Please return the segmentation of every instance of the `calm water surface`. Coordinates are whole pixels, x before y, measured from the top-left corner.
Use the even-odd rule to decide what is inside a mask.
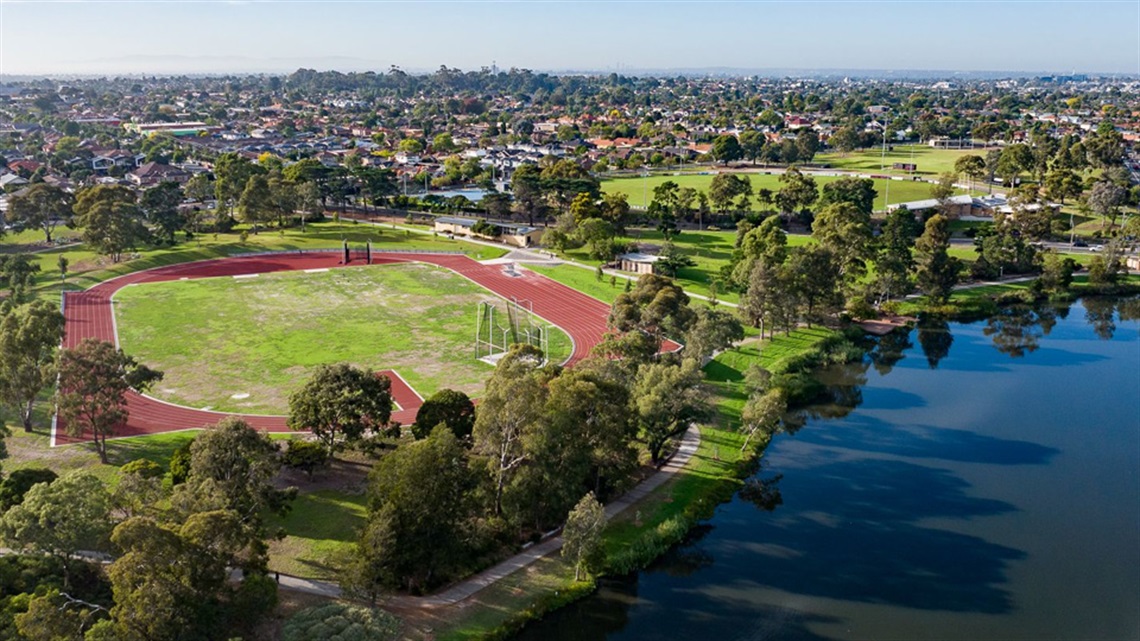
[[[806,412],[801,429],[775,438],[754,481],[769,501],[734,499],[674,551],[640,575],[606,581],[599,593],[527,628],[519,638],[526,641],[700,639],[1140,639],[1140,326],[1137,301],[1089,300],[1055,312],[1015,310],[975,324],[930,325],[883,340],[863,363],[825,371],[835,401]],[[777,490],[782,503],[773,507],[771,499]]]

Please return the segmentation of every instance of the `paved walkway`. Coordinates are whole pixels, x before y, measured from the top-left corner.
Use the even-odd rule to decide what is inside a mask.
[[[563,542],[562,537],[558,535],[536,544],[488,569],[433,595],[420,597],[408,596],[397,596],[387,602],[403,607],[438,607],[454,605],[470,597],[485,588],[508,576],[561,549]],[[605,507],[607,521],[614,518],[662,485],[685,466],[698,449],[700,442],[700,429],[692,425],[682,437],[678,450],[666,464],[631,490]],[[339,586],[331,582],[309,580],[280,574],[279,584],[285,588],[316,595],[334,598],[339,597],[341,593]]]

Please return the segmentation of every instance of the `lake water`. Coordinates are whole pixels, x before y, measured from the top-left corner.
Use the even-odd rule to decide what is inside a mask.
[[[801,429],[775,437],[753,482],[763,500],[733,499],[672,552],[640,574],[605,581],[598,593],[527,628],[519,638],[528,641],[610,640],[909,639],[1140,639],[1140,321],[1140,302],[1100,299],[1056,311],[1013,310],[978,324],[929,325],[882,341],[862,363],[824,371],[836,400],[804,415]]]

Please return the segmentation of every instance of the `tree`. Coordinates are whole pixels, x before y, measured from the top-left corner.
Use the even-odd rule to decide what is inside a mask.
[[[466,556],[466,528],[470,510],[469,496],[475,479],[467,465],[464,448],[449,429],[439,426],[425,439],[408,444],[381,459],[370,476],[369,495],[369,519],[357,548],[357,562],[367,570],[356,575],[367,580],[350,585],[358,591],[363,585],[376,584],[422,592],[448,579]]]
[[[842,296],[839,286],[840,267],[834,251],[822,246],[797,248],[792,254],[788,266],[788,272],[791,276],[790,281],[802,311],[802,317],[810,327],[813,322],[819,322],[835,313],[842,304]]]
[[[917,240],[915,244],[917,263],[917,280],[920,288],[934,303],[945,303],[957,283],[960,266],[958,259],[948,256],[950,232],[948,222],[943,216],[937,214],[927,220],[923,234]]]
[[[738,160],[743,157],[743,151],[738,140],[735,136],[727,134],[722,134],[713,141],[710,154],[714,160],[726,164],[732,161]]]
[[[839,274],[839,280],[847,284],[851,284],[866,273],[866,262],[873,253],[872,241],[871,212],[847,201],[841,201],[823,207],[818,213],[812,225],[812,234],[819,242],[820,246],[829,249],[835,258]]]
[[[752,193],[751,181],[746,177],[742,177],[735,174],[719,174],[714,176],[709,186],[708,193],[709,201],[716,210],[724,212],[730,209],[737,198],[748,195]]]
[[[911,248],[914,242],[916,222],[914,214],[904,207],[899,207],[889,213],[883,225],[876,262],[876,272],[875,285],[879,293],[880,302],[889,298],[908,294],[913,288],[911,277],[914,267],[914,260]]]
[[[630,207],[628,201],[628,195],[623,193],[607,193],[603,195],[600,207],[600,216],[611,224],[617,233],[623,233],[630,214]]]
[[[35,283],[35,274],[41,271],[40,264],[29,254],[12,254],[8,255],[0,255],[0,286],[7,290],[7,294],[0,305],[0,315],[6,315],[16,308],[29,302],[31,298],[30,291]]]
[[[128,517],[159,513],[159,505],[165,497],[163,482],[164,471],[160,465],[145,459],[137,459],[120,467],[120,481],[112,493],[112,504],[117,511]]]
[[[807,209],[815,203],[819,196],[815,181],[812,176],[804,174],[794,167],[790,168],[777,178],[783,185],[777,193],[774,200],[782,212],[786,214]]]
[[[975,181],[984,177],[986,172],[986,164],[984,159],[980,156],[972,154],[968,154],[959,157],[955,162],[954,167],[954,172],[961,176],[965,176],[969,181]]]
[[[683,337],[696,316],[689,306],[689,298],[682,288],[663,276],[646,274],[640,277],[632,291],[618,295],[612,307],[607,322],[608,327],[621,333],[638,333],[649,339],[643,344],[647,351],[636,355],[627,354],[637,360],[647,360],[659,351],[663,340],[667,337]]]
[[[56,400],[59,415],[70,435],[77,437],[89,430],[102,462],[107,463],[106,439],[127,420],[126,393],[131,387],[143,392],[163,377],[161,373],[142,365],[109,342],[88,338],[73,349],[66,349],[61,352]]]
[[[16,410],[26,431],[31,432],[34,404],[37,397],[56,378],[56,349],[63,339],[65,319],[54,304],[41,300],[16,309],[0,319],[0,402],[9,407]]]
[[[247,187],[251,176],[264,173],[264,169],[237,153],[223,153],[215,161],[213,171],[215,178],[214,184],[216,197],[219,204],[223,206],[227,216],[232,217],[233,208]],[[290,167],[295,172],[303,172],[310,167],[302,161]],[[223,207],[219,207],[219,214],[223,211]],[[320,161],[313,160],[318,166]]]
[[[1126,202],[1127,192],[1121,187],[1113,182],[1106,180],[1101,180],[1093,185],[1086,198],[1086,202],[1090,209],[1104,220],[1102,227],[1110,227],[1115,226],[1115,221],[1119,214],[1119,208]]]
[[[799,131],[796,136],[795,143],[797,151],[797,161],[806,163],[810,163],[820,148],[820,141],[818,133],[814,129],[808,128],[804,128]]]
[[[575,569],[575,581],[581,580],[582,569],[590,571],[598,567],[603,555],[602,536],[607,520],[603,506],[598,502],[593,493],[588,493],[578,503],[569,514],[562,533],[563,543],[561,553],[563,558],[571,559]]]
[[[437,425],[445,425],[461,441],[468,441],[473,431],[475,420],[475,406],[464,392],[448,389],[441,389],[424,401],[417,413],[416,420],[411,429],[416,440],[426,438]]]
[[[877,195],[873,180],[849,176],[845,176],[822,186],[822,196],[819,201],[820,208],[841,203],[848,203],[856,207],[858,211],[866,213],[868,216],[872,213],[875,199]]]
[[[0,483],[0,514],[14,506],[22,503],[28,491],[38,483],[50,483],[59,478],[55,472],[46,468],[23,468],[14,471]]]
[[[41,229],[45,234],[46,242],[51,243],[54,230],[59,223],[66,224],[72,220],[74,199],[67,191],[46,183],[37,183],[30,186],[24,193],[11,196],[5,222]]]
[[[111,536],[112,541],[123,553],[108,569],[115,601],[111,611],[116,641],[151,641],[157,639],[201,639],[226,638],[233,633],[248,634],[258,619],[276,605],[276,584],[261,573],[245,573],[239,584],[230,585],[228,564],[236,549],[243,545],[239,521],[231,511],[217,510],[192,514],[181,524],[162,524],[146,517],[133,517],[118,525]]]
[[[1058,200],[1064,206],[1066,198],[1077,198],[1084,192],[1084,185],[1078,174],[1070,169],[1060,168],[1055,168],[1045,176],[1045,188],[1050,198]]]
[[[146,239],[148,234],[140,219],[140,214],[133,190],[117,185],[99,185],[80,192],[73,208],[76,215],[74,223],[83,230],[84,241],[100,253],[109,255],[114,262],[118,262],[123,252]]]
[[[589,247],[590,256],[595,259],[607,263],[613,259],[618,250],[614,241],[615,231],[609,222],[600,218],[588,218],[583,220],[578,224],[575,236],[578,241],[585,244]]]
[[[953,197],[955,190],[954,184],[955,180],[954,174],[948,173],[944,173],[939,176],[938,181],[933,184],[930,189],[931,198],[939,201],[940,207],[944,207],[951,197]]]
[[[15,616],[15,625],[23,640],[30,641],[84,641],[85,633],[107,609],[100,605],[74,598],[53,588],[44,592],[37,590],[37,594],[28,601],[26,611]]]
[[[550,373],[542,367],[543,357],[541,352],[532,346],[517,344],[500,360],[486,385],[485,394],[477,412],[473,431],[474,451],[480,455],[486,457],[488,469],[494,485],[494,515],[502,515],[503,493],[518,470],[531,457],[524,446],[524,440],[535,428],[541,418],[548,392],[546,385]]]
[[[156,227],[169,242],[173,244],[175,232],[183,228],[186,220],[179,207],[183,200],[182,188],[177,182],[166,181],[143,192],[140,198],[140,209],[147,221]]]
[[[786,392],[779,388],[769,390],[754,392],[747,400],[741,412],[742,426],[746,433],[746,438],[741,447],[741,452],[744,452],[754,436],[759,433],[770,437],[778,427],[782,416],[787,410]]]
[[[766,327],[771,334],[774,331],[779,314],[781,302],[794,300],[795,292],[788,284],[779,264],[774,264],[765,260],[756,260],[751,263],[752,267],[747,282],[747,287],[741,301],[741,312],[746,322],[760,329],[762,338]]]
[[[263,514],[268,511],[284,515],[296,490],[277,490],[274,481],[281,467],[277,446],[265,435],[258,432],[242,419],[231,416],[208,428],[194,439],[190,448],[190,466],[186,482],[178,488],[180,495],[175,497],[175,502],[184,514],[217,510],[229,510],[252,534],[261,529]],[[253,569],[263,568],[263,559],[251,558],[243,566]]]
[[[680,189],[677,183],[669,180],[653,188],[653,198],[646,210],[650,218],[657,221],[657,228],[667,241],[678,233],[677,223],[680,216],[681,205],[680,198]]]
[[[709,307],[701,307],[696,311],[696,315],[685,337],[685,353],[687,357],[693,358],[702,363],[713,355],[716,351],[726,349],[744,338],[744,333],[740,322],[735,315],[729,312]]]
[[[645,443],[654,464],[660,464],[665,446],[673,437],[684,432],[692,422],[706,418],[710,410],[706,394],[702,386],[703,373],[697,360],[689,358],[678,364],[663,362],[645,363],[638,368],[631,395],[631,401],[634,417],[638,424],[640,438]]]
[[[1030,171],[1033,167],[1033,153],[1027,145],[1020,143],[1016,143],[1006,147],[1001,151],[997,161],[996,172],[1003,180],[1006,185],[1012,187],[1022,171]]]
[[[358,440],[367,430],[375,430],[387,426],[391,415],[392,403],[389,378],[342,363],[318,367],[306,384],[290,396],[288,426],[295,430],[310,430],[326,447],[330,456],[334,453],[338,440]]]
[[[250,176],[238,202],[238,207],[241,213],[243,221],[254,226],[255,231],[260,223],[265,223],[274,218],[276,211],[273,195],[270,185],[270,180],[264,175],[256,174]]]
[[[686,267],[696,266],[696,262],[687,255],[682,252],[671,240],[667,240],[663,245],[659,254],[659,259],[655,264],[655,269],[660,273],[666,276],[672,277],[676,277],[680,270]]]
[[[71,574],[81,561],[75,557],[81,551],[97,551],[103,549],[110,530],[110,498],[102,482],[92,474],[82,471],[71,471],[52,482],[33,485],[27,492],[22,503],[11,508],[0,517],[0,538],[19,549],[52,556],[60,562],[64,570],[64,586],[69,586]]]

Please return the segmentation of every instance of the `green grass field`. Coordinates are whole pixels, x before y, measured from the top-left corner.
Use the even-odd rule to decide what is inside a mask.
[[[623,193],[628,196],[630,204],[635,207],[646,207],[653,196],[653,188],[667,181],[672,181],[683,187],[689,187],[706,192],[714,176],[710,174],[685,174],[677,176],[666,174],[658,174],[645,177],[616,178],[602,181],[602,190],[607,193]],[[932,184],[920,181],[875,179],[875,187],[878,193],[875,203],[875,210],[883,210],[888,203],[887,194],[889,182],[889,204],[929,199]],[[754,192],[762,188],[778,191],[782,185],[777,174],[747,173]],[[825,184],[840,179],[835,176],[814,176],[815,180],[820,189]],[[754,210],[758,206],[754,202]]]
[[[358,528],[365,523],[367,516],[367,497],[363,494],[353,494],[341,491],[324,489],[300,494],[292,504],[290,512],[284,517],[270,516],[267,524],[271,530],[280,527],[287,533],[284,539],[270,543],[270,569],[292,575],[315,579],[336,580],[336,571],[333,564],[338,553],[349,551],[356,540]]]
[[[926,145],[894,145],[884,156],[881,148],[873,148],[856,151],[846,154],[835,152],[817,154],[812,162],[818,164],[826,164],[833,168],[872,173],[888,173],[894,175],[905,175],[910,172],[890,169],[894,163],[912,163],[917,165],[916,173],[929,176],[948,172],[953,173],[955,160],[964,155],[978,155],[984,157],[987,150],[981,148],[969,150],[936,149]],[[885,162],[886,170],[882,169]]]
[[[160,398],[193,407],[210,407],[218,411],[281,414],[286,412],[288,395],[304,382],[317,365],[344,361],[375,369],[394,369],[425,398],[445,386],[478,395],[492,367],[473,357],[477,302],[485,300],[503,304],[496,296],[449,270],[416,263],[385,266],[337,269],[326,272],[265,274],[250,279],[216,278],[133,285],[115,295],[119,335],[124,350],[167,375],[151,393]],[[570,354],[570,338],[558,329],[550,333],[551,358],[559,362]]]

